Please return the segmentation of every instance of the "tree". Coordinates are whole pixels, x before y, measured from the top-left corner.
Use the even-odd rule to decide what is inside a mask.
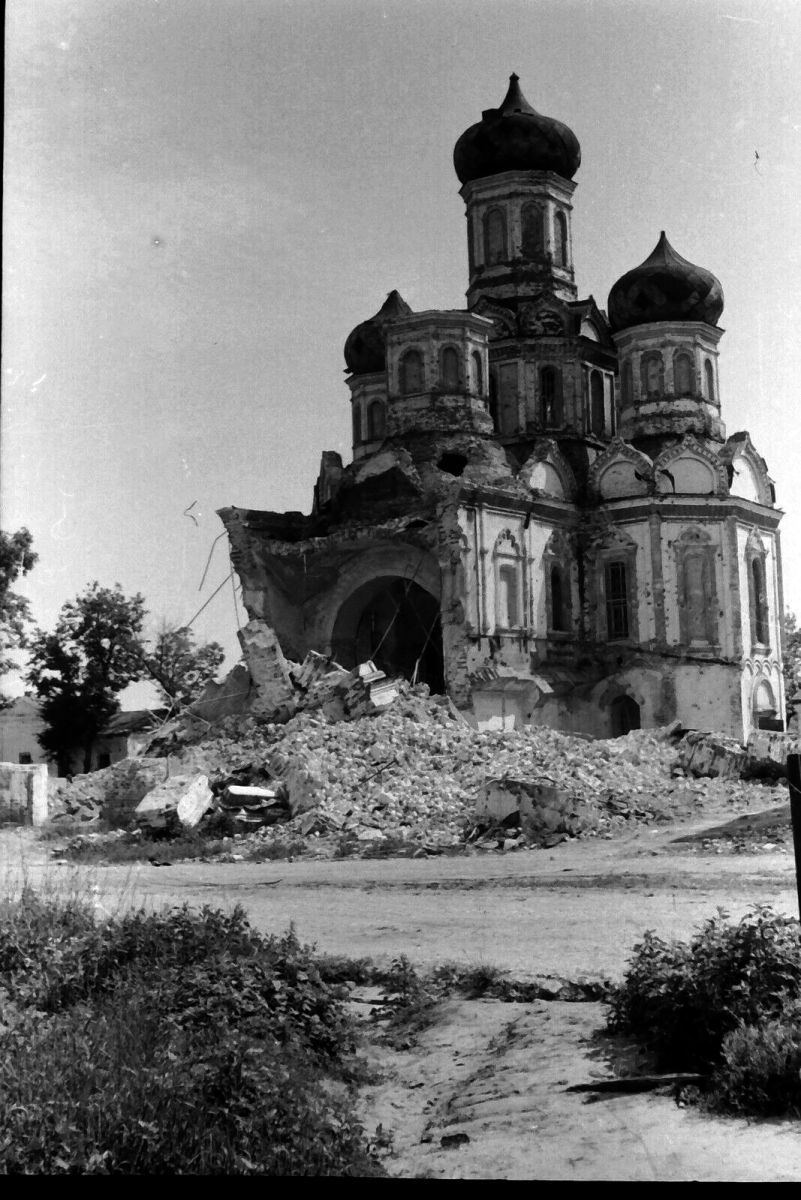
[[[784,628],[783,671],[785,690],[785,697],[788,702],[797,693],[801,690],[801,630],[798,625],[798,619],[788,608],[785,612]]]
[[[32,569],[38,557],[32,549],[32,535],[25,527],[12,534],[0,531],[0,676],[7,674],[16,664],[8,654],[15,650],[24,649],[27,643],[27,627],[31,620],[28,600],[11,590],[14,583]],[[0,694],[0,708],[8,706],[9,701]]]
[[[59,774],[71,774],[74,757],[82,751],[84,772],[91,770],[92,750],[97,736],[119,708],[118,693],[143,675],[141,632],[145,613],[143,596],[126,597],[117,583],[112,590],[93,582],[83,594],[63,606],[53,633],[38,632],[31,644],[31,666],[27,676],[42,701],[41,712],[46,728],[38,738],[48,757],[58,763]]]
[[[187,628],[172,628],[165,623],[159,631],[152,649],[144,652],[145,668],[158,687],[167,702],[177,707],[188,705],[195,699],[208,682],[214,679],[225,657],[224,649],[216,642],[203,643],[196,646],[191,630]]]

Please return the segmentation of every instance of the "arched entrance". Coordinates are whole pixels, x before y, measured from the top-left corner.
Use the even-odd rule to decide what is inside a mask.
[[[622,694],[613,700],[610,706],[611,730],[611,737],[617,737],[624,736],[632,730],[641,728],[641,718],[640,707],[632,697]]]
[[[433,693],[444,693],[444,665],[439,602],[433,595],[414,581],[396,576],[381,576],[369,581],[355,590],[342,605],[335,621],[332,636],[332,656],[348,669],[368,659],[389,676],[401,675],[412,681],[426,683]]]

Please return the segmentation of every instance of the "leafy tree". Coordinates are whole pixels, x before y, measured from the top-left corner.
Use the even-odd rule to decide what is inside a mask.
[[[786,700],[788,701],[801,690],[801,632],[796,615],[788,609],[785,611],[784,628],[783,670]]]
[[[215,642],[204,643],[196,645],[191,630],[187,628],[172,628],[165,623],[159,631],[152,649],[144,651],[144,663],[147,671],[156,684],[165,700],[176,707],[187,705],[194,701],[207,683],[215,678],[225,656],[222,646]]]
[[[27,627],[30,621],[29,601],[11,590],[14,583],[32,569],[38,557],[32,549],[32,535],[25,527],[12,534],[0,531],[0,676],[8,673],[16,665],[8,652],[25,648],[27,641]],[[0,709],[11,702],[0,694]]]
[[[94,742],[111,717],[119,710],[118,693],[143,675],[141,632],[145,613],[143,596],[126,597],[117,583],[112,590],[93,582],[84,593],[63,606],[53,633],[38,632],[30,647],[31,661],[28,678],[42,701],[41,711],[46,727],[39,740],[48,757],[58,763],[59,774],[70,774],[75,756],[82,751],[84,772],[90,770]]]

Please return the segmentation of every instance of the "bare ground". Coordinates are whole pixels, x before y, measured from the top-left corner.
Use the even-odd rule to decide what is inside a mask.
[[[756,821],[749,853],[732,852],[743,841],[703,832],[731,821],[732,812],[723,809],[691,824],[636,830],[614,841],[590,840],[537,850],[412,860],[149,865],[84,868],[51,863],[48,848],[29,831],[0,832],[6,893],[16,891],[24,879],[45,889],[93,889],[99,911],[114,912],[130,904],[244,906],[257,929],[280,934],[292,921],[299,937],[326,952],[389,961],[404,952],[419,968],[446,961],[494,966],[518,976],[620,977],[633,947],[648,927],[665,937],[685,937],[721,907],[735,919],[760,902],[794,915],[798,912],[792,844],[761,840],[773,818]],[[801,1127],[796,1123],[712,1118],[665,1095],[615,1096],[593,1104],[567,1086],[620,1071],[621,1046],[602,1035],[603,1009],[597,1003],[452,1001],[441,1007],[434,1024],[401,1053],[374,1044],[371,1053],[382,1078],[364,1092],[365,1121],[370,1131],[381,1123],[388,1146],[387,1169],[400,1177],[772,1181],[801,1179]],[[786,795],[766,790],[764,808],[775,807]]]

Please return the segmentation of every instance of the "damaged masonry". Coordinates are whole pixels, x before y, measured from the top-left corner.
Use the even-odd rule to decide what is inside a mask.
[[[506,99],[458,138],[453,158],[467,212],[469,283],[466,309],[415,312],[393,291],[375,316],[357,326],[344,343],[353,430],[353,461],[345,467],[339,454],[324,452],[310,515],[221,509],[249,618],[243,645],[254,682],[266,679],[271,629],[285,658],[303,663],[311,651],[349,671],[368,661],[388,678],[400,676],[447,696],[480,730],[540,726],[605,738],[672,723],[719,731],[744,743],[755,730],[782,730],[784,706],[780,650],[781,578],[777,509],[771,480],[747,433],[725,436],[717,372],[723,295],[717,278],[678,255],[663,233],[648,258],[613,284],[606,313],[576,290],[570,221],[580,145],[566,125],[534,112],[512,75]],[[280,710],[280,670],[269,702]]]

